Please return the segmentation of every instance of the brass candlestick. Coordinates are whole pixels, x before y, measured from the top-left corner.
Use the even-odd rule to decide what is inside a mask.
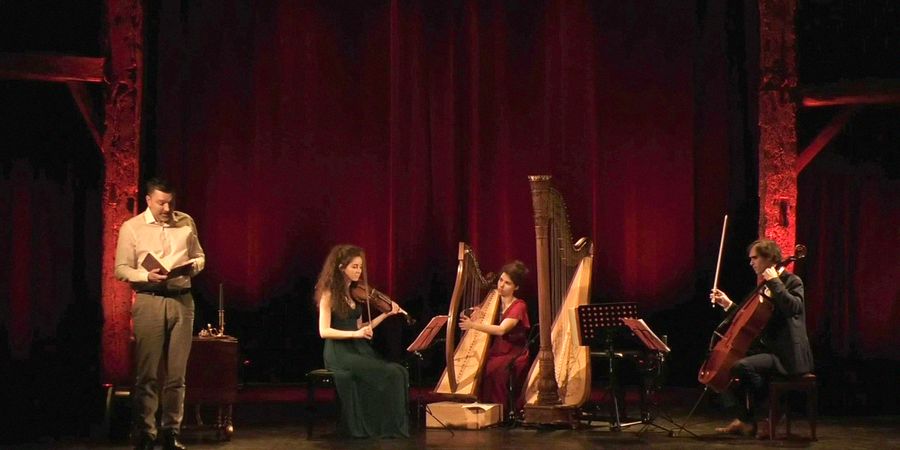
[[[218,331],[220,336],[225,335],[225,329],[224,306],[224,300],[223,285],[224,284],[220,283],[219,288],[219,298],[218,321]]]

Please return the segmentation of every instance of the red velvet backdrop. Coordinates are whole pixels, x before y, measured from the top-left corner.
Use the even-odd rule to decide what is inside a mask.
[[[373,283],[423,316],[441,310],[454,277],[456,241],[470,240],[488,271],[513,258],[534,262],[534,234],[527,174],[552,173],[568,202],[573,231],[596,240],[594,300],[638,300],[651,325],[672,337],[671,382],[691,386],[709,334],[720,316],[704,302],[714,269],[723,212],[732,218],[720,285],[736,297],[753,285],[744,250],[757,228],[756,2],[721,1],[453,0],[448,2],[343,0],[265,2],[245,0],[149,0],[144,174],[161,173],[181,185],[180,206],[196,217],[209,258],[208,269],[197,280],[198,326],[212,318],[218,283],[225,283],[229,314],[249,363],[243,371],[249,381],[296,381],[319,360],[309,288],[330,245],[352,241],[368,249]],[[0,435],[81,435],[96,420],[85,408],[102,396],[100,283],[103,161],[65,85],[0,80],[0,325],[0,398],[16,412]],[[810,247],[810,256],[795,268],[806,282],[808,321],[822,387],[822,406],[838,413],[896,412],[896,375],[900,352],[900,260],[896,256],[900,241],[900,117],[896,106],[866,107],[798,178],[797,239]],[[797,25],[801,83],[824,83],[843,77],[890,76],[890,50],[888,8],[845,8],[837,2],[801,2]],[[62,2],[39,13],[0,1],[0,51],[100,55],[101,2]],[[802,148],[834,114],[823,107],[811,124],[801,111],[798,142]],[[380,328],[378,337],[397,337],[399,324]],[[534,306],[534,278],[521,293]],[[808,14],[814,8],[837,9],[831,13]]]
[[[805,280],[806,288],[807,322],[815,342],[835,354],[857,357],[900,359],[900,282],[900,261],[897,257],[900,238],[900,179],[890,179],[882,169],[872,164],[854,164],[833,154],[821,154],[801,175],[798,204],[798,242],[805,242],[815,254],[806,261]],[[895,130],[900,130],[900,119],[894,117]]]
[[[516,257],[533,266],[534,238],[527,174],[553,173],[566,198],[575,235],[590,235],[596,243],[594,299],[640,301],[645,313],[664,309],[691,310],[683,302],[701,302],[711,278],[723,212],[738,216],[722,275],[748,282],[740,228],[755,230],[755,79],[743,69],[755,67],[755,33],[749,24],[746,39],[739,32],[755,8],[730,2],[547,2],[461,1],[448,4],[352,1],[263,4],[243,1],[188,2],[164,0],[159,3],[155,92],[146,169],[167,175],[181,186],[180,206],[196,217],[210,261],[197,286],[210,297],[225,282],[230,306],[254,311],[276,296],[310,286],[330,245],[353,241],[367,248],[373,283],[401,301],[446,302],[446,298],[429,298],[435,284],[447,287],[454,277],[456,241],[469,240],[488,270]],[[29,358],[33,340],[63,336],[64,312],[80,297],[87,306],[98,297],[98,188],[85,195],[84,180],[99,180],[96,151],[64,90],[7,81],[0,91],[0,136],[5,144],[0,178],[0,251],[0,333],[13,360]],[[856,168],[846,161],[823,163],[818,159],[800,176],[797,238],[811,246],[810,258],[797,269],[807,282],[810,332],[814,340],[833,354],[900,359],[897,239],[897,177]],[[833,144],[819,159],[841,147],[888,152],[895,138],[880,141],[853,139]],[[522,294],[533,300],[534,283]],[[857,135],[885,136],[867,129]]]
[[[345,2],[245,6],[243,2],[192,4],[178,10],[179,2],[164,3],[160,21],[159,91],[157,108],[159,169],[185,188],[180,205],[197,219],[209,257],[207,283],[223,281],[235,291],[234,304],[252,307],[299,277],[313,279],[330,245],[350,241],[366,248],[374,284],[401,299],[426,295],[431,277],[453,281],[457,241],[469,241],[486,268],[495,268],[512,257],[534,264],[534,232],[527,174],[553,174],[566,198],[574,233],[596,240],[594,297],[640,301],[647,311],[669,306],[677,296],[690,296],[695,266],[695,231],[715,230],[727,196],[713,194],[700,212],[695,206],[698,190],[727,190],[728,142],[724,132],[705,134],[703,147],[695,145],[693,68],[696,25],[692,3],[547,2],[542,7],[511,2]],[[697,186],[695,163],[699,159],[717,179],[708,186]],[[724,129],[726,118],[710,114],[708,125]]]

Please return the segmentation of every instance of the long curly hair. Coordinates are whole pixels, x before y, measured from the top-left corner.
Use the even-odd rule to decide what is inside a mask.
[[[366,274],[365,267],[365,254],[362,248],[348,244],[342,244],[332,247],[324,263],[315,287],[314,299],[318,307],[324,292],[331,292],[332,309],[340,318],[346,318],[351,313],[351,309],[346,300],[350,295],[344,276],[343,269],[356,257],[362,258],[364,268],[361,281],[365,282]]]

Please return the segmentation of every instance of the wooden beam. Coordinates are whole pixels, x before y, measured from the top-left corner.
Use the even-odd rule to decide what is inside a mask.
[[[791,95],[797,85],[797,36],[794,26],[797,10],[797,0],[760,0],[759,5],[759,62],[760,74],[759,97],[759,236],[774,240],[786,252],[793,248],[796,235],[797,175],[794,171],[794,162],[797,157],[797,105]]]
[[[96,83],[104,82],[104,70],[105,58],[99,57],[93,57],[24,53],[8,53],[0,52],[0,79],[34,80],[56,82],[68,82],[72,81]]]
[[[85,121],[86,125],[91,133],[98,148],[102,148],[102,131],[101,116],[95,103],[93,98],[88,90],[88,86],[84,83],[78,82],[68,82],[66,83],[75,102]]]
[[[850,119],[861,109],[861,105],[855,105],[846,108],[833,118],[807,146],[798,156],[795,162],[795,172],[798,174],[808,165],[821,150],[825,148],[844,127]]]
[[[798,107],[792,95],[797,85],[796,54],[796,32],[794,26],[798,0],[760,0],[758,4],[760,21],[760,82],[758,94],[759,110],[759,236],[774,240],[788,254],[795,244],[796,222],[797,178],[794,170],[797,153],[796,130],[796,115]]]
[[[860,80],[846,81],[818,86],[810,86],[798,88],[798,92],[801,104],[806,107],[815,107],[845,105],[888,104],[900,104],[900,79],[864,79]]]
[[[144,41],[144,13],[142,0],[106,0],[106,23],[109,58],[109,82],[105,84],[105,124],[101,147],[105,166],[102,198],[103,212],[103,259],[101,285],[101,298],[104,319],[102,339],[103,382],[112,384],[132,385],[131,336],[131,287],[115,278],[114,261],[119,227],[126,220],[136,215],[141,141],[142,90],[144,75],[143,57]]]

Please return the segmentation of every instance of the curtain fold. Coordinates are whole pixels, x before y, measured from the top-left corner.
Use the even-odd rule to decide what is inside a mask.
[[[691,5],[662,8],[652,2],[621,7],[615,2],[549,2],[524,5],[514,2],[289,2],[252,9],[252,20],[242,19],[243,1],[219,5],[194,4],[185,16],[174,1],[162,4],[159,79],[172,79],[175,70],[185,79],[158,92],[158,167],[184,188],[179,204],[196,218],[210,255],[209,279],[226,279],[241,292],[235,297],[250,307],[300,277],[311,283],[329,246],[352,241],[367,249],[370,277],[382,289],[401,298],[422,298],[430,291],[429,280],[453,281],[456,241],[470,241],[489,271],[514,258],[534,263],[534,232],[527,175],[553,174],[568,204],[573,233],[594,238],[598,249],[595,297],[642,301],[651,312],[690,295],[672,289],[693,287],[695,209],[693,167],[698,150],[715,160],[721,142],[695,150],[692,90],[694,17]],[[165,23],[176,25],[185,38],[177,41],[166,37]]]

